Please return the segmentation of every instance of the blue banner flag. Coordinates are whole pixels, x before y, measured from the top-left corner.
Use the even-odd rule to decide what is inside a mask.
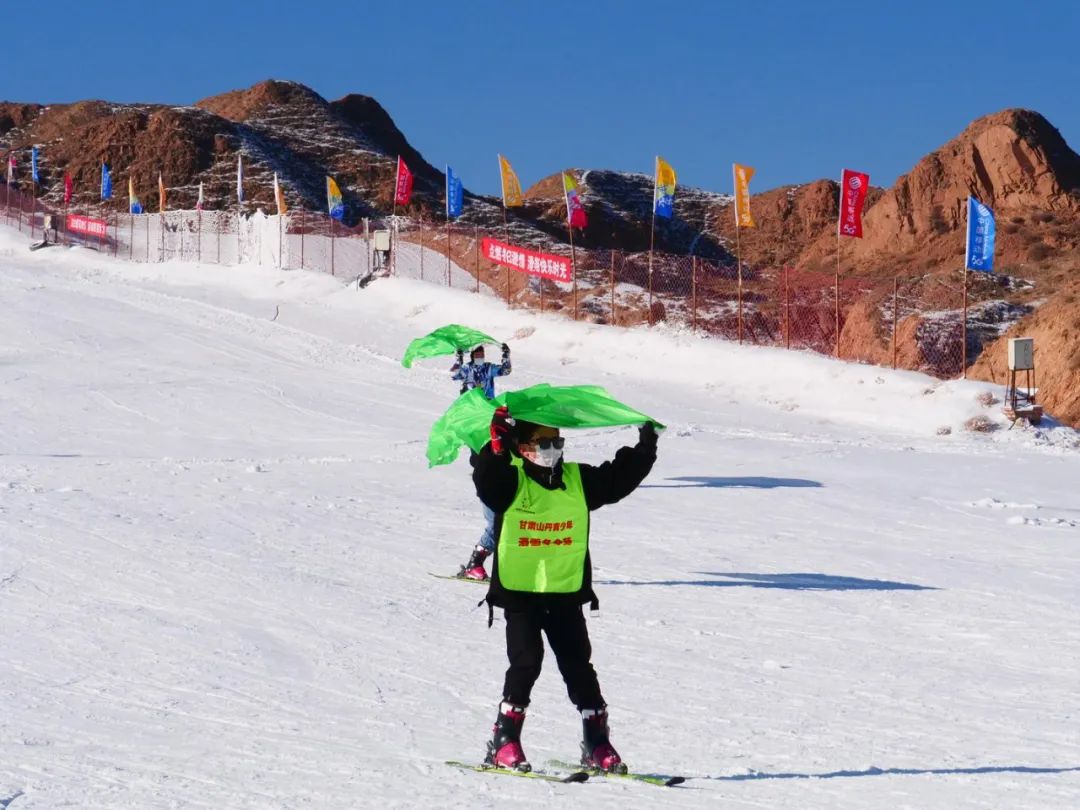
[[[446,195],[447,217],[458,217],[462,214],[463,206],[463,187],[461,179],[447,165],[446,174]]]
[[[111,199],[112,193],[112,186],[111,175],[107,163],[102,162],[101,185],[100,195],[102,200]]]
[[[993,259],[996,231],[993,211],[972,197],[968,197],[968,225],[967,229],[965,269],[993,273]]]
[[[39,183],[38,162],[38,147],[34,146],[33,145],[31,153],[32,175],[32,180],[35,184]]]

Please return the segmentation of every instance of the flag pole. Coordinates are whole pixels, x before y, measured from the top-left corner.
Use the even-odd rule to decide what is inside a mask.
[[[738,342],[741,344],[743,340],[743,278],[741,258],[741,228],[737,218],[736,226],[737,244],[737,249],[736,253],[737,259],[737,325]]]
[[[496,156],[499,162],[499,169],[503,208],[504,239],[508,245],[510,240],[508,225],[505,184],[505,175],[503,170],[501,154]],[[507,307],[509,308],[511,304],[511,278],[509,265],[505,267],[506,289],[506,295]]]
[[[572,270],[573,275],[572,284],[572,290],[574,313],[574,318],[575,322],[579,318],[578,305],[577,273],[576,260],[576,254],[573,236],[573,228],[569,221],[569,208],[568,211],[568,228],[571,248]]]
[[[968,285],[969,275],[965,259],[965,265],[962,271],[963,303],[962,342],[962,379],[966,379],[967,363],[967,342],[968,320]]]
[[[450,182],[449,180],[450,168],[447,164],[445,178],[445,219],[446,241],[446,270],[447,286],[450,286],[451,271],[450,248],[451,250],[450,227]],[[479,274],[479,268],[477,268],[477,274]]]
[[[836,358],[840,358],[840,310],[839,299],[840,277],[840,249],[841,243],[840,238],[839,221],[838,224],[837,233],[836,264],[834,282],[834,328],[835,332],[834,341],[834,354]]]
[[[653,281],[653,257],[655,234],[656,202],[656,193],[658,180],[659,158],[657,157],[655,162],[654,171],[654,193],[652,205],[652,209],[650,233],[650,243],[648,263],[648,324],[652,325]]]

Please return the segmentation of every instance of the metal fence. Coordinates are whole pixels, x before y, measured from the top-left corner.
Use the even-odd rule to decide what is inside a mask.
[[[476,226],[397,217],[347,226],[321,213],[295,209],[281,216],[255,211],[171,211],[133,215],[100,207],[88,210],[58,210],[6,186],[3,221],[40,239],[48,216],[56,227],[49,237],[62,244],[78,245],[132,261],[153,263],[177,260],[228,265],[244,263],[329,273],[362,286],[379,275],[395,275],[500,298],[510,307],[560,313],[573,319],[622,326],[649,324],[750,344],[808,350],[867,363],[920,370],[944,378],[959,376],[977,353],[968,347],[966,295],[959,277],[952,286],[929,274],[878,280],[798,269],[726,265],[689,256],[581,249],[558,243],[537,246],[550,253],[574,258],[574,282],[564,283],[527,275],[483,259],[480,246],[485,235],[502,240],[502,233],[487,234]],[[104,235],[84,236],[65,228],[70,214],[83,214],[107,223]]]

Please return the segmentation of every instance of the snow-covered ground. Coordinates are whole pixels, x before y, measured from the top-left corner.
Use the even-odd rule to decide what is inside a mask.
[[[732,345],[659,329],[626,331],[505,309],[492,298],[403,279],[377,280],[361,292],[327,276],[247,266],[133,265],[59,247],[28,254],[24,236],[1,230],[0,264],[0,808],[717,808],[1074,808],[1080,805],[1080,511],[1078,434],[1061,426],[972,434],[961,427],[972,416],[1000,417],[976,398],[994,387],[836,362],[816,355]],[[487,630],[481,588],[428,575],[457,570],[482,527],[465,460],[429,471],[423,460],[427,429],[457,393],[443,363],[427,360],[408,372],[398,363],[408,340],[452,321],[474,326],[511,342],[515,369],[505,384],[596,383],[667,424],[656,467],[639,492],[594,516],[593,546],[601,614],[590,619],[596,663],[611,712],[614,742],[633,769],[693,776],[681,789],[597,779],[583,785],[558,785],[457,771],[443,760],[481,758],[506,668],[501,620]],[[581,728],[549,655],[525,725],[524,748],[534,764],[575,757]],[[572,434],[569,458],[602,461],[636,432],[612,429]]]

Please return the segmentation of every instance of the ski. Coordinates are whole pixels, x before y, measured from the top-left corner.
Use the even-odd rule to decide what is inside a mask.
[[[579,783],[587,781],[590,775],[587,771],[577,769],[571,769],[572,773],[564,774],[551,773],[544,771],[520,771],[486,765],[474,765],[457,761],[446,761],[447,765],[470,771],[534,779],[564,783]]]
[[[673,775],[640,773],[632,772],[620,773],[604,771],[594,768],[587,768],[556,760],[549,760],[547,764],[552,768],[565,769],[579,768],[582,772],[595,776],[600,775],[608,778],[634,780],[658,786],[671,787],[682,784],[686,781],[686,777]]]
[[[431,576],[442,579],[462,581],[467,582],[488,585],[490,580],[481,580],[469,578],[458,575],[448,575],[429,572]]]

